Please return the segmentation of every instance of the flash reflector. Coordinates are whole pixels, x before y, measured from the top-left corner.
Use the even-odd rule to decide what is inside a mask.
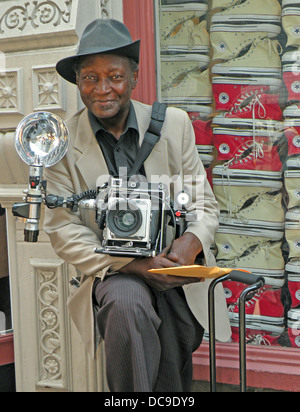
[[[26,164],[30,165],[36,162],[38,157],[38,163],[46,167],[52,166],[60,161],[66,153],[68,148],[68,130],[62,119],[52,113],[46,112],[36,112],[27,116],[21,121],[16,130],[15,137],[15,146],[18,153],[21,158]]]

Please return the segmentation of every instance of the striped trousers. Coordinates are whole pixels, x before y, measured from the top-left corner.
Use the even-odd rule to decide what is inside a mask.
[[[112,392],[186,392],[190,390],[192,379],[192,354],[200,345],[203,335],[203,329],[194,317],[187,304],[182,288],[171,289],[167,291],[160,292],[149,287],[144,281],[133,275],[116,274],[106,277],[104,281],[95,281],[93,293],[99,309],[97,313],[97,324],[100,333],[105,342],[106,366],[107,380],[109,388]]]

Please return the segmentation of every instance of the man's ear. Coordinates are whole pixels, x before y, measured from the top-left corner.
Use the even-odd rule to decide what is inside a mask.
[[[135,71],[133,76],[132,87],[134,89],[136,88],[138,81],[138,71]]]

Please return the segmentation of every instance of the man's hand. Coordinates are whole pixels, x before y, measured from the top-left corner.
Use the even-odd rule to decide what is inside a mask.
[[[142,258],[134,260],[119,271],[121,273],[127,273],[134,274],[140,277],[150,286],[158,290],[165,290],[181,286],[185,284],[194,283],[202,280],[198,278],[193,278],[149,273],[148,269],[156,269],[173,267],[185,265],[193,265],[197,256],[202,251],[202,247],[201,243],[197,237],[190,233],[185,233],[184,235],[174,241],[172,245],[164,250],[157,256],[150,258]]]

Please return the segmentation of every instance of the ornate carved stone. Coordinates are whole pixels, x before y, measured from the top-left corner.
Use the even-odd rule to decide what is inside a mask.
[[[48,110],[52,111],[59,110],[65,110],[65,83],[56,71],[55,66],[47,66],[45,67],[33,67],[33,90],[34,110]]]
[[[15,70],[6,70],[4,74],[0,75],[0,114],[5,113],[23,113],[23,95],[22,91],[23,85],[23,69],[17,69]]]
[[[65,301],[66,297],[66,288],[64,280],[67,278],[67,265],[60,260],[55,260],[31,259],[30,263],[33,268],[36,282],[36,293],[37,299],[36,303],[39,322],[37,334],[39,346],[38,348],[39,352],[38,356],[39,372],[37,386],[43,386],[64,389],[70,389],[68,366],[68,335],[69,335],[67,326]]]
[[[51,38],[51,46],[62,46],[77,43],[76,27],[77,9],[79,0],[18,0],[18,2],[12,1],[0,2],[0,49],[5,52],[17,50],[21,50],[37,48],[49,47],[49,38]],[[36,36],[36,45],[33,41]]]

